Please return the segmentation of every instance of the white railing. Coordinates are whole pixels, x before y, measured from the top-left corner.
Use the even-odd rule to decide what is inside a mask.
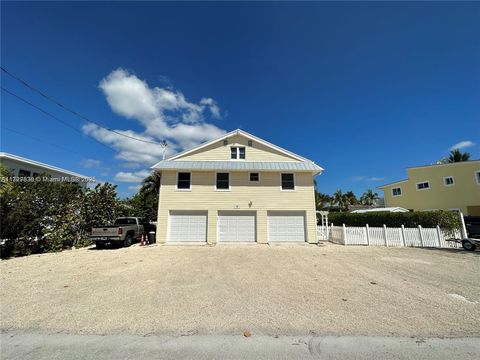
[[[441,230],[438,226],[435,228],[424,228],[420,226],[416,228],[406,228],[402,226],[398,228],[380,227],[370,227],[367,225],[364,227],[336,226],[332,226],[328,229],[329,235],[328,239],[329,241],[345,245],[359,245],[376,246],[399,247],[426,247],[449,248],[457,248],[462,246],[452,241],[445,241],[452,236]],[[455,231],[454,238],[461,238],[460,231]]]

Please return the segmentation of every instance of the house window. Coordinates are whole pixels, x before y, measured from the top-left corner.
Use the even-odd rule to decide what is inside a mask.
[[[182,190],[187,190],[191,189],[191,173],[189,172],[179,172],[177,175],[177,189]]]
[[[446,176],[448,177],[444,177],[444,186],[453,186],[454,184],[454,178],[451,176]]]
[[[401,188],[399,187],[395,188],[392,188],[392,196],[400,196],[402,195]]]
[[[475,174],[475,176],[477,184],[479,184],[480,186],[480,171],[476,171]]]
[[[30,177],[31,173],[30,171],[21,169],[20,168],[18,176],[21,177]]]
[[[284,190],[293,190],[295,189],[294,174],[292,173],[282,173],[281,176],[281,189]]]
[[[429,189],[430,187],[429,182],[427,181],[422,181],[424,182],[420,182],[416,184],[417,190],[422,190]]]
[[[229,173],[217,173],[216,176],[216,190],[229,190]]]
[[[245,159],[245,147],[231,147],[231,159],[237,160],[240,159]]]
[[[259,182],[259,173],[250,173],[249,176],[249,181],[252,182]]]

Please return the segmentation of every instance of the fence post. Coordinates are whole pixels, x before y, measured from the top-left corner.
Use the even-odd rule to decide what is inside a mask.
[[[342,226],[342,230],[344,245],[347,245],[346,232],[346,227],[344,223]]]
[[[406,247],[405,234],[405,229],[403,223],[401,226],[401,235],[403,246]]]
[[[468,238],[468,233],[467,233],[464,219],[463,214],[462,212],[459,212],[459,215],[461,224],[461,228],[460,230],[462,239]]]
[[[438,247],[441,247],[441,231],[439,226],[437,225],[436,227],[437,233]]]
[[[422,226],[420,225],[418,225],[419,234],[421,247],[423,247],[423,241]]]
[[[385,246],[388,247],[387,234],[387,229],[385,223],[383,226],[384,238]]]
[[[370,225],[366,224],[366,234],[367,246],[371,245],[370,244],[369,226]]]

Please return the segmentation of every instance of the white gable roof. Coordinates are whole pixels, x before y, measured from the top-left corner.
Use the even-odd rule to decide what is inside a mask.
[[[221,141],[233,136],[240,135],[246,138],[262,144],[288,156],[300,161],[310,161],[310,160],[271,143],[266,141],[240,129],[236,129],[220,137],[204,143],[198,146],[188,150],[179,153],[174,155],[166,160],[168,161],[175,160],[181,157],[206,147],[216,142]],[[156,167],[154,165],[152,168]]]

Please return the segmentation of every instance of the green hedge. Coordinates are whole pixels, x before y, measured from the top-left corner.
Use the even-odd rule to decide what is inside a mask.
[[[380,227],[385,224],[388,227],[399,227],[403,225],[406,227],[415,227],[419,226],[431,228],[438,226],[443,229],[449,231],[460,228],[460,220],[456,213],[448,211],[423,211],[421,212],[395,213],[386,212],[364,213],[330,213],[328,217],[328,222],[338,226],[344,225],[351,226],[364,226],[367,224],[373,227]]]

